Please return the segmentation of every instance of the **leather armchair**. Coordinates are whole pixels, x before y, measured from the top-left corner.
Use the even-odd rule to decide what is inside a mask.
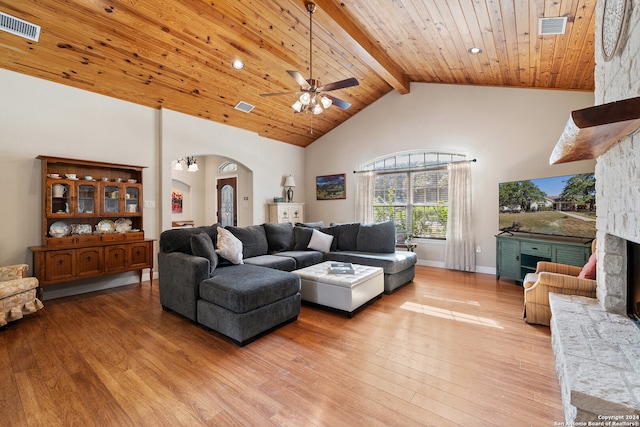
[[[38,279],[33,277],[26,277],[26,273],[28,268],[26,264],[13,265],[0,267],[0,327],[6,325],[8,322],[20,319],[26,314],[31,314],[44,307],[37,297]]]
[[[549,326],[551,315],[548,296],[550,292],[561,294],[586,296],[596,298],[596,280],[577,278],[582,269],[581,267],[549,262],[538,262],[536,272],[527,274],[523,282],[524,290],[524,318],[527,323],[539,324]]]

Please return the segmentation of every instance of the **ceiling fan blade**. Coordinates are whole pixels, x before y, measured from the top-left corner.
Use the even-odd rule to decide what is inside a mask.
[[[327,84],[319,89],[324,92],[336,90],[359,85],[359,83],[357,79],[353,77],[347,79]]]
[[[332,105],[334,105],[344,110],[350,108],[351,104],[347,102],[329,95],[325,94],[322,95],[328,98],[332,101]]]
[[[299,72],[291,70],[287,70],[287,73],[293,78],[294,78],[301,88],[301,89],[306,90],[312,87],[310,85],[307,81]]]
[[[287,95],[296,94],[300,92],[298,91],[294,91],[296,92],[288,92],[272,93],[260,94],[260,96],[265,97],[274,96]]]

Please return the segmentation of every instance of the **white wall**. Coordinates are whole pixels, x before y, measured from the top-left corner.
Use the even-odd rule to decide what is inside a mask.
[[[587,161],[549,166],[548,159],[572,110],[593,106],[593,93],[542,90],[425,84],[411,84],[410,94],[402,95],[392,92],[306,148],[304,186],[307,194],[306,207],[308,221],[345,222],[354,220],[355,175],[351,172],[373,159],[396,152],[429,149],[462,152],[478,160],[472,167],[475,241],[482,251],[477,256],[478,271],[495,272],[495,235],[498,231],[498,182],[594,171],[595,162]],[[347,199],[335,201],[315,201],[315,176],[347,172]],[[444,242],[418,241],[417,251],[420,264],[442,266],[444,259]]]
[[[254,133],[201,119],[169,110],[163,109],[161,122],[162,152],[160,165],[170,167],[172,161],[189,153],[194,156],[213,155],[227,157],[247,167],[253,173],[253,188],[245,190],[254,196],[250,207],[253,215],[239,216],[237,225],[242,226],[262,223],[268,221],[268,203],[273,201],[273,196],[282,196],[282,177],[286,175],[303,176],[305,149],[261,137]],[[171,210],[169,204],[165,203],[161,206],[163,230],[171,227]],[[163,170],[161,181],[162,194],[170,193],[171,181],[171,170]],[[301,189],[295,192],[297,197],[305,198],[305,191]],[[239,194],[239,211],[243,202],[243,194]]]
[[[155,204],[155,208],[144,208],[144,229],[146,237],[157,239],[162,231],[171,227],[171,161],[186,155],[219,154],[251,167],[256,182],[249,185],[246,190],[254,195],[245,224],[265,222],[267,215],[266,203],[273,200],[273,196],[282,194],[282,177],[290,173],[302,176],[305,152],[302,148],[263,138],[255,134],[205,120],[165,110],[156,110],[85,91],[0,69],[0,92],[2,96],[0,106],[0,179],[3,191],[0,206],[0,265],[26,263],[32,266],[32,254],[28,247],[42,244],[41,221],[41,166],[38,154],[144,166],[144,201]],[[137,282],[137,273],[125,273],[71,284],[46,286],[45,299]],[[297,194],[304,196],[301,189]]]
[[[32,266],[32,255],[29,246],[39,246],[43,235],[41,217],[41,162],[35,158],[40,154],[45,155],[145,166],[143,174],[145,200],[153,200],[158,196],[157,139],[158,111],[122,101],[0,69],[0,91],[2,98],[0,105],[0,178],[3,188],[0,206],[0,265],[26,263]],[[90,282],[89,289],[104,288],[136,280],[137,272]],[[158,238],[158,218],[154,210],[144,210],[145,235],[150,238]],[[49,285],[53,293],[66,289],[68,285]]]
[[[306,220],[351,221],[354,217],[354,178],[351,172],[371,159],[395,152],[420,149],[462,150],[479,161],[473,165],[475,242],[483,248],[477,259],[479,270],[496,268],[494,235],[497,231],[497,185],[502,181],[593,171],[594,162],[579,162],[548,167],[548,158],[572,110],[593,105],[593,97],[590,93],[463,86],[412,84],[411,93],[403,96],[392,92],[305,149],[260,137],[253,133],[168,110],[156,110],[0,69],[0,89],[3,101],[0,105],[0,182],[4,183],[0,213],[0,265],[33,262],[28,247],[41,244],[41,191],[39,154],[147,166],[144,172],[144,199],[157,207],[144,210],[145,234],[157,239],[161,231],[171,227],[171,161],[186,155],[217,155],[232,159],[247,167],[253,174],[252,188],[246,189],[247,194],[253,194],[248,216],[240,225],[257,224],[268,220],[267,204],[282,193],[283,176],[291,174],[296,178],[295,201],[306,202]],[[347,200],[315,201],[315,176],[347,172]],[[443,259],[442,244],[419,244],[418,253],[421,264],[440,265]],[[84,288],[89,290],[136,281],[134,273],[90,281]]]

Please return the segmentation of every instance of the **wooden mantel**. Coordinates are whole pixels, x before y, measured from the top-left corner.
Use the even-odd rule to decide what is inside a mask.
[[[549,159],[549,164],[555,164],[581,160],[595,159],[607,151],[611,147],[640,128],[640,97],[628,99],[600,105],[584,109],[573,111]]]

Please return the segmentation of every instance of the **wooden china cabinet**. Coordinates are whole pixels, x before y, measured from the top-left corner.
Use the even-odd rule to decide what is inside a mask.
[[[144,167],[44,156],[37,157],[42,161],[42,246],[31,247],[34,257],[34,272],[41,285],[46,285],[131,271],[139,271],[140,281],[144,269],[150,269],[150,278],[153,270],[153,240],[144,238],[143,223],[142,172]]]

